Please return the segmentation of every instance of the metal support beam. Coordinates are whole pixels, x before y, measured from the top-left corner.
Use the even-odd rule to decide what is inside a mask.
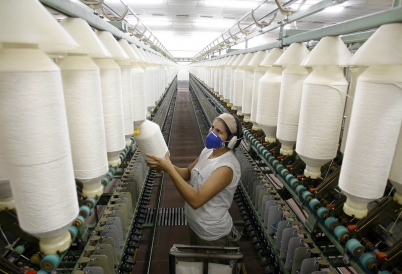
[[[365,16],[350,20],[334,25],[310,31],[283,39],[283,45],[289,45],[293,43],[309,41],[310,40],[317,40],[327,36],[334,36],[351,33],[358,32],[370,29],[376,28],[384,24],[388,24],[393,23],[402,22],[402,7],[398,7],[389,10]]]
[[[94,10],[88,7],[84,4],[77,0],[40,0],[41,3],[65,14],[72,17],[77,17],[82,19],[88,22],[88,24],[97,29],[107,31],[117,38],[125,38],[127,41],[155,54],[166,58],[160,53],[155,51],[148,46],[139,41],[136,37],[129,36],[112,25],[107,22],[103,20],[98,16],[94,14]]]

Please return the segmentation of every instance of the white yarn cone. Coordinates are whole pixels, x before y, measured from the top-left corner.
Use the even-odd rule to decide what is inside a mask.
[[[103,187],[100,180],[108,170],[105,130],[104,125],[102,101],[102,94],[100,82],[100,72],[98,67],[89,57],[81,54],[87,54],[92,57],[106,58],[111,56],[110,54],[89,26],[87,22],[79,18],[64,18],[60,23],[67,32],[77,41],[80,46],[80,50],[75,52],[76,56],[68,56],[61,61],[60,66],[62,72],[64,95],[66,106],[75,178],[79,181],[83,183],[83,196],[93,198],[99,197],[103,192]]]
[[[226,60],[224,64],[225,65],[223,69],[224,70],[223,75],[223,94],[222,94],[226,102],[229,102],[230,93],[230,89],[231,75],[232,77],[230,63],[237,57],[235,56],[229,56]]]
[[[133,91],[132,74],[132,69],[131,62],[126,60],[117,60],[116,62],[119,66],[121,70],[122,88],[123,109],[124,117],[124,128],[126,143],[127,146],[131,144],[130,138],[132,135],[134,129],[133,126],[133,102],[132,95]]]
[[[288,65],[282,73],[282,81],[280,95],[278,114],[278,119],[277,138],[282,144],[280,152],[283,155],[293,155],[293,148],[296,142],[298,129],[300,110],[303,86],[304,81],[308,75],[308,71],[303,67],[296,65]]]
[[[259,67],[254,70],[253,77],[253,83],[252,98],[251,107],[250,120],[254,123],[253,126],[254,128],[258,127],[256,120],[257,111],[258,99],[258,94],[259,82],[261,79],[265,74],[269,68],[265,67]]]
[[[10,0],[2,0],[0,3],[0,26],[2,26],[0,33],[0,43],[23,44],[33,44],[38,46],[40,50],[49,53],[63,53],[72,52],[78,49],[79,47],[72,37],[67,33],[53,17],[43,6],[38,0],[27,0],[23,2]]]
[[[247,123],[248,122],[250,118],[251,108],[251,102],[252,90],[253,80],[254,68],[248,65],[253,58],[255,54],[256,53],[248,53],[244,58],[240,64],[240,65],[243,69],[243,83],[241,95],[241,107],[244,117],[245,115],[244,119]]]
[[[306,164],[306,168],[304,172],[306,177],[319,178],[321,174],[320,170],[321,166],[334,158],[338,149],[339,137],[342,121],[345,101],[348,85],[341,68],[337,66],[317,66],[312,72],[304,81],[302,94],[298,133],[297,134],[297,142],[296,151],[301,158]]]
[[[280,91],[281,85],[282,71],[283,71],[282,67],[271,67],[260,80],[259,85],[258,99],[256,120],[258,124],[264,132],[266,136],[265,139],[266,142],[272,143],[276,142],[276,133],[278,114]]]
[[[340,187],[347,198],[343,208],[345,213],[356,218],[362,218],[366,216],[368,203],[382,197],[386,186],[402,121],[402,84],[401,80],[402,70],[402,65],[377,66],[367,68],[358,79],[351,120],[339,182]]]
[[[106,48],[111,55],[114,60],[128,60],[129,58],[122,47],[121,47],[117,41],[110,32],[104,31],[95,31],[96,35],[100,40],[102,43]]]
[[[253,128],[255,129],[259,128],[256,122],[256,116],[258,97],[258,88],[259,82],[262,77],[268,69],[264,67],[260,67],[260,65],[264,59],[268,56],[269,52],[267,51],[258,51],[254,56],[252,60],[250,61],[249,65],[253,67],[254,67],[253,76],[252,75],[253,80],[252,87],[251,100],[250,119],[253,123]]]
[[[133,73],[133,115],[134,127],[136,128],[140,125],[136,125],[146,119],[146,115],[147,111],[146,107],[145,84],[145,73],[143,69],[136,63],[132,63]]]
[[[145,155],[150,154],[163,158],[168,150],[167,146],[159,126],[155,123],[148,120],[146,120],[139,126],[139,133],[134,135],[135,140],[137,145],[141,152],[141,153],[146,160],[153,160]]]
[[[253,126],[254,130],[260,130],[260,128],[257,123],[257,111],[259,99],[259,83],[261,79],[269,69],[275,62],[283,52],[283,50],[278,48],[274,48],[267,54],[265,54],[265,57],[260,61],[259,66],[254,73],[253,90],[252,108],[251,110],[250,119],[254,122]],[[261,56],[258,57],[261,58]],[[274,141],[273,138],[272,141]],[[254,61],[256,60],[251,60]]]
[[[232,78],[231,87],[230,102],[232,102],[233,106],[237,106],[236,105],[234,101],[236,100],[236,95],[240,93],[242,89],[243,82],[242,71],[241,69],[238,69],[238,66],[245,56],[244,54],[240,54],[234,61],[231,66],[232,66]],[[241,105],[241,99],[239,98],[237,102],[236,101],[237,105]]]
[[[233,105],[237,108],[238,112],[238,116],[242,114],[242,98],[243,88],[244,74],[244,70],[241,68],[237,68],[234,72],[234,90],[232,95],[232,99]]]
[[[242,104],[242,111],[244,115],[244,121],[247,122],[250,120],[251,111],[252,99],[253,85],[254,69],[252,68],[246,68],[245,70],[244,68],[243,79],[243,83]]]
[[[120,38],[119,42],[120,46],[124,49],[126,53],[130,58],[131,65],[132,83],[132,120],[133,128],[139,127],[139,123],[138,125],[135,124],[146,120],[146,108],[145,89],[144,91],[145,83],[145,74],[143,69],[139,66],[138,61],[140,61],[139,55],[137,53],[135,49],[137,49],[135,45],[130,46],[126,40]]]
[[[156,71],[155,67],[147,67],[145,71],[146,79],[146,105],[149,111],[154,107],[155,103],[155,77]]]
[[[80,18],[65,18],[60,21],[60,25],[70,34],[79,45],[81,47],[72,53],[77,54],[87,54],[93,58],[107,58],[111,57],[111,55],[103,44],[95,34],[91,28],[86,21]]]
[[[120,152],[125,148],[125,144],[124,119],[121,80],[121,70],[117,63],[111,59],[99,59],[94,60],[100,69],[102,94],[102,100],[104,120],[105,125],[106,143],[109,165],[116,166],[120,165],[121,161],[119,157]]]
[[[132,117],[133,110],[132,109],[132,84],[131,63],[128,61],[129,57],[111,33],[104,31],[97,31],[96,34],[105,46],[112,56],[112,57],[120,67],[121,75],[121,85],[122,99],[124,119],[124,128],[125,142],[127,146],[131,144],[130,138],[132,134],[133,130]]]
[[[5,160],[5,156],[2,150],[1,145],[0,147],[0,210],[10,210],[15,208],[15,204],[14,199],[12,195],[12,192],[10,182],[8,178],[7,171],[7,165]]]
[[[97,59],[96,64],[100,67],[103,107],[107,148],[109,165],[116,166],[120,165],[121,161],[119,157],[120,152],[124,149],[126,144],[125,137],[125,115],[123,105],[123,95],[121,67],[112,59]],[[96,34],[100,40],[115,60],[124,60],[129,59],[127,55],[114,38],[111,33],[104,31],[96,31]]]
[[[341,66],[348,66],[352,54],[347,48],[339,36],[323,37],[319,43],[315,46],[311,52],[303,61],[301,65],[309,67],[316,66],[334,65]]]
[[[365,42],[353,56],[350,60],[350,65],[368,66],[373,65],[398,65],[402,64],[402,58],[401,47],[395,45],[402,45],[402,23],[395,23],[393,24],[388,24],[380,26],[376,32]]]
[[[59,65],[61,69],[69,132],[72,154],[75,178],[79,181],[83,183],[83,195],[90,198],[100,197],[103,192],[103,187],[100,180],[108,171],[108,167],[105,132],[102,103],[102,96],[100,74],[99,68],[92,59],[87,56],[79,55],[81,56],[67,56]]]
[[[0,122],[2,130],[2,143],[6,160],[8,164],[8,172],[17,211],[20,227],[25,231],[41,239],[39,248],[46,254],[53,254],[66,250],[71,245],[71,237],[68,232],[68,228],[78,215],[78,207],[65,108],[60,70],[44,53],[36,49],[18,48],[19,49],[5,48],[0,51]],[[25,137],[29,135],[29,143]]]
[[[293,147],[296,142],[302,93],[303,83],[309,72],[305,68],[300,66],[300,64],[309,53],[309,51],[303,43],[292,43],[278,59],[275,64],[286,67],[282,74],[282,79],[278,115],[278,120],[277,137],[281,144],[281,149],[280,151],[282,155],[293,155]]]
[[[389,179],[394,187],[395,187],[396,191],[394,195],[394,200],[398,202],[400,204],[402,204],[402,168],[401,170],[402,164],[402,125],[401,127],[398,139],[396,148],[392,164],[391,169],[389,176]]]

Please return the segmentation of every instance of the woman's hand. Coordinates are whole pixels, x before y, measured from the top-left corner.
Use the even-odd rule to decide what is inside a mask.
[[[154,160],[147,160],[145,161],[149,167],[150,167],[160,172],[167,171],[165,172],[169,172],[169,170],[174,169],[174,167],[169,158],[170,154],[169,151],[166,153],[164,158],[160,158],[154,155],[148,154],[146,154],[146,156],[153,159]]]

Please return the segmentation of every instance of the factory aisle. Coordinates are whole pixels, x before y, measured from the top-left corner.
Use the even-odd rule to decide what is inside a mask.
[[[156,231],[152,262],[150,273],[154,273],[169,274],[169,251],[173,244],[189,244],[189,237],[187,225],[183,222],[184,218],[183,208],[184,206],[184,200],[177,191],[170,178],[167,174],[164,178],[163,189],[161,200],[161,211],[166,212],[166,220],[180,220],[169,224],[168,222],[159,223]],[[188,89],[188,81],[184,81],[187,85],[183,86],[183,82],[179,80],[177,97],[175,107],[169,146],[170,158],[173,164],[179,167],[185,167],[189,165],[198,157],[204,146],[199,130],[195,113],[191,101],[191,97]],[[136,260],[137,262],[132,273],[147,273],[148,263],[151,247],[153,228],[148,229],[144,229],[139,248],[137,252]],[[263,273],[258,256],[248,238],[242,238],[240,242],[240,246],[244,256],[244,262],[248,273]],[[158,205],[156,198],[160,188],[160,182],[156,179],[152,192],[152,197],[149,208],[154,208]],[[229,211],[234,221],[241,221],[241,216],[235,201]],[[236,227],[240,232],[243,227]]]
[[[174,116],[172,124],[169,149],[170,153],[170,158],[173,164],[179,167],[185,167],[191,164],[197,158],[204,147],[191,101],[190,94],[188,90],[188,81],[186,81],[187,85],[182,85],[181,80],[178,85],[178,92],[174,112]],[[168,263],[169,257],[169,251],[173,244],[189,244],[189,239],[187,227],[184,223],[177,225],[161,225],[157,227],[153,256],[153,260],[150,273],[169,273]],[[164,177],[163,191],[161,199],[161,208],[164,210],[176,209],[181,212],[177,215],[183,215],[182,210],[184,206],[184,201],[174,186],[168,175]],[[144,230],[137,256],[137,263],[133,270],[133,273],[147,273],[148,260],[152,235],[152,228]],[[152,197],[156,197],[160,187],[158,180],[154,183]],[[156,207],[157,201],[152,199],[149,207]]]

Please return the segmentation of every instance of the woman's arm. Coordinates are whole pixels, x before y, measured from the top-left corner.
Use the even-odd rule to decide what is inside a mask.
[[[175,167],[172,164],[169,159],[169,155],[166,154],[165,158],[161,158],[151,155],[146,155],[156,161],[146,161],[149,166],[153,168],[165,171],[169,174],[174,184],[178,191],[184,199],[192,208],[196,209],[202,206],[217,194],[231,183],[233,176],[233,172],[231,168],[224,166],[216,169],[198,191],[185,182],[182,176],[177,172]]]
[[[174,166],[173,166],[177,173],[186,181],[190,180],[191,176],[191,171],[197,163],[199,159],[199,156],[192,164],[185,168],[181,168]]]

